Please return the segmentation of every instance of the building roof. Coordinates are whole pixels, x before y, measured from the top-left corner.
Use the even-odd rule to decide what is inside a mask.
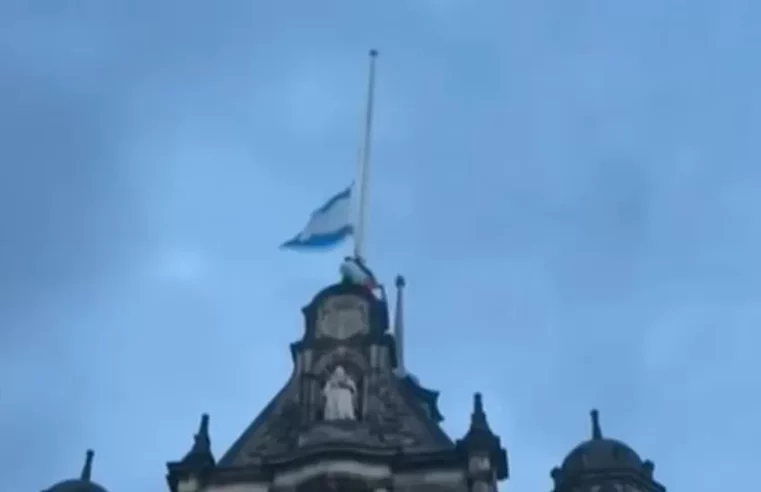
[[[204,417],[192,451],[181,461],[168,463],[168,482],[171,490],[178,491],[180,482],[196,478],[201,484],[239,483],[244,480],[266,482],[296,467],[320,463],[327,459],[352,461],[370,466],[381,465],[406,472],[439,468],[461,470],[467,467],[469,453],[480,451],[484,441],[488,446],[484,449],[494,456],[499,478],[506,478],[505,454],[495,436],[485,442],[480,427],[458,447],[440,426],[442,416],[437,406],[438,392],[422,386],[418,379],[405,371],[398,371],[395,336],[391,333],[385,291],[378,296],[366,287],[349,282],[343,282],[322,289],[304,309],[305,327],[303,338],[290,346],[295,368],[284,386],[221,458],[215,462],[210,452],[208,430],[208,418]],[[340,367],[355,385],[357,417],[340,420],[324,419],[324,389],[327,379]]]
[[[328,287],[316,295],[310,305],[304,308],[305,320],[305,337],[291,347],[296,362],[306,351],[314,358],[313,367],[309,373],[299,374],[296,366],[289,381],[217,463],[221,466],[230,466],[248,461],[252,453],[271,460],[305,450],[304,434],[305,402],[309,399],[302,393],[308,384],[321,385],[319,379],[324,371],[320,366],[330,367],[335,357],[349,368],[354,362],[358,373],[371,374],[365,353],[369,345],[384,347],[388,358],[375,372],[372,380],[373,388],[367,388],[368,394],[366,405],[376,404],[378,408],[373,414],[383,414],[384,423],[366,422],[370,435],[362,437],[355,434],[351,440],[352,446],[356,451],[378,452],[379,448],[415,452],[428,452],[433,450],[454,449],[454,444],[438,424],[442,419],[436,404],[438,393],[423,387],[411,377],[397,377],[392,370],[396,363],[394,338],[388,331],[387,305],[384,298],[378,299],[364,287],[343,282]],[[315,331],[321,309],[335,300],[345,303],[341,309],[357,309],[366,314],[368,321],[367,331],[356,334],[353,338],[337,342],[327,337],[320,337]],[[396,427],[393,432],[385,427]],[[345,441],[341,447],[349,445]]]

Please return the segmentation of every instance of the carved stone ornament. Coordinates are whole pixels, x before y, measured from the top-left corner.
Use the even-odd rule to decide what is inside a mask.
[[[470,472],[482,472],[491,470],[491,465],[489,457],[485,456],[474,456],[470,458],[469,464]]]
[[[360,333],[367,333],[369,329],[369,305],[364,299],[353,295],[342,295],[328,298],[320,308],[318,312],[316,333],[317,337],[326,337],[340,340],[344,340]]]
[[[420,423],[412,414],[396,391],[392,387],[389,375],[380,375],[374,380],[369,393],[371,395],[373,412],[369,419],[379,439],[387,445],[398,446],[404,448],[413,448],[422,444],[421,437],[426,434],[420,427]]]
[[[298,444],[301,448],[313,445],[336,444],[349,444],[372,448],[384,449],[387,447],[377,437],[371,433],[369,428],[364,423],[353,421],[326,421],[315,423],[300,435],[298,439]]]

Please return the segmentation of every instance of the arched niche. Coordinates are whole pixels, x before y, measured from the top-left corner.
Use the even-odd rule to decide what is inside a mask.
[[[369,370],[366,360],[362,354],[354,350],[344,347],[340,347],[322,356],[313,367],[313,373],[315,378],[318,383],[320,391],[324,388],[326,383],[337,367],[341,366],[354,383],[357,389],[356,411],[357,419],[361,420],[364,413],[366,376]],[[321,404],[318,407],[316,417],[318,421],[323,419],[323,409],[324,400],[321,400]]]
[[[363,354],[356,350],[341,346],[321,356],[315,363],[312,371],[320,377],[324,376],[334,369],[336,366],[341,365],[355,377],[362,378],[368,373],[369,367],[366,359]]]

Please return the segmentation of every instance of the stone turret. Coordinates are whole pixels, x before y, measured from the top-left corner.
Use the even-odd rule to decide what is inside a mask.
[[[553,469],[551,473],[554,483],[554,492],[665,492],[666,488],[654,479],[654,463],[648,460],[644,460],[628,445],[618,440],[604,437],[602,431],[597,410],[592,410],[590,414],[591,418],[591,438],[578,445],[566,456],[560,467]]]
[[[480,393],[475,393],[470,426],[464,438],[457,442],[458,451],[467,461],[468,482],[469,490],[473,492],[495,492],[497,488],[497,481],[508,478],[507,452],[501,447],[500,439],[490,430],[483,407],[482,397]]]
[[[194,444],[181,461],[167,463],[168,470],[167,481],[172,492],[195,492],[203,490],[209,476],[217,465],[211,449],[211,442],[209,434],[209,418],[208,414],[202,414],[198,432],[194,435]]]

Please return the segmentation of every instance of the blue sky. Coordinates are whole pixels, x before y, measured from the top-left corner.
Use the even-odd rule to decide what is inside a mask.
[[[456,438],[466,430],[473,391],[482,391],[489,420],[509,450],[513,476],[507,490],[550,490],[549,471],[589,432],[588,409],[600,408],[604,433],[623,439],[656,464],[656,476],[671,489],[706,492],[746,486],[759,461],[761,282],[761,148],[760,4],[751,0],[695,1],[408,0],[387,2],[343,1],[36,1],[0,0],[0,416],[0,461],[4,463],[3,492],[36,490],[78,473],[87,447],[97,449],[94,477],[112,490],[164,490],[164,464],[187,451],[201,413],[209,411],[215,452],[222,453],[283,384],[292,369],[287,345],[301,336],[301,309],[319,289],[335,280],[342,251],[320,255],[287,254],[275,247],[302,227],[308,212],[352,180],[361,128],[368,48],[380,51],[367,255],[378,276],[389,284],[397,272],[408,277],[408,364],[427,386],[440,390],[446,430]]]

